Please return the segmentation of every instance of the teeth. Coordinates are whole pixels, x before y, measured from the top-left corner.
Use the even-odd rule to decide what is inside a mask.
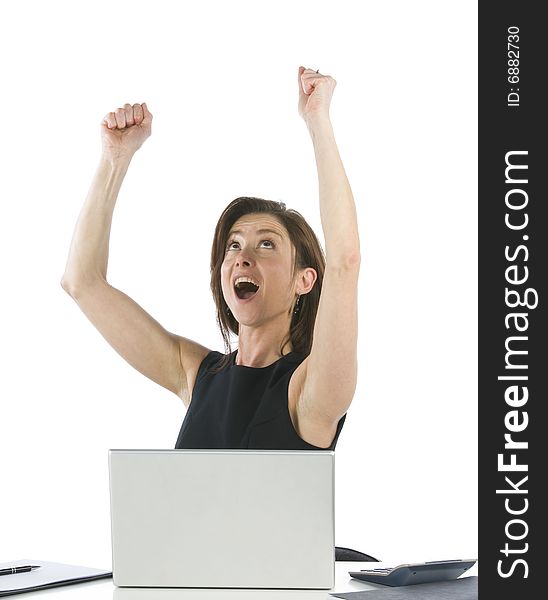
[[[240,284],[240,283],[247,282],[251,283],[257,287],[259,287],[258,283],[251,278],[249,277],[239,277],[235,280],[234,285],[235,286],[236,286]]]

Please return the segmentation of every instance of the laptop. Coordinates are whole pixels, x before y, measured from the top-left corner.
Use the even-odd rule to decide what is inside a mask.
[[[109,454],[110,497],[113,583],[119,587],[235,588],[331,589],[334,585],[335,569],[334,542],[334,451],[212,450],[110,450]]]

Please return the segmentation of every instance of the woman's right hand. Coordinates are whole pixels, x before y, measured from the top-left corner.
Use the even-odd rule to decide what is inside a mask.
[[[145,103],[133,105],[126,103],[123,108],[119,108],[112,112],[107,113],[101,123],[101,131],[103,154],[109,157],[132,156],[141,146],[151,133],[151,125],[153,116],[149,111]]]

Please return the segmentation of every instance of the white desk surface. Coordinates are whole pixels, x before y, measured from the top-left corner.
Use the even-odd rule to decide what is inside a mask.
[[[335,587],[331,590],[266,590],[244,589],[199,589],[117,588],[110,579],[106,579],[31,592],[7,597],[22,600],[36,600],[40,598],[44,600],[152,600],[223,600],[335,600],[329,593],[362,591],[385,588],[379,585],[369,584],[353,579],[348,575],[348,571],[358,570],[378,566],[383,563],[351,562],[342,561],[335,563]],[[465,575],[477,575],[477,564],[468,571]]]

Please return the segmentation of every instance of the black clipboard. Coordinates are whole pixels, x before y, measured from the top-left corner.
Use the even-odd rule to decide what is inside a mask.
[[[81,583],[111,577],[113,572],[81,566],[30,559],[19,559],[6,563],[0,563],[0,568],[5,568],[30,564],[35,565],[40,565],[41,568],[25,573],[20,573],[0,576],[0,597],[29,592],[55,587]]]

